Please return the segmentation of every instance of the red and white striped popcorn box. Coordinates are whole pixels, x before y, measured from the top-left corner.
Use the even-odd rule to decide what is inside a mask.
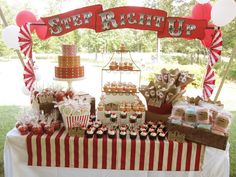
[[[87,127],[90,117],[90,108],[91,108],[90,104],[86,103],[79,103],[75,101],[73,101],[69,104],[67,103],[60,105],[59,106],[59,110],[62,115],[63,121],[66,128],[67,129],[69,129],[75,127],[81,126],[85,126]]]

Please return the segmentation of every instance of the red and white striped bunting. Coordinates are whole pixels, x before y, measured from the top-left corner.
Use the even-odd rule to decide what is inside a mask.
[[[25,85],[28,90],[31,91],[33,90],[33,85],[36,79],[35,76],[34,68],[33,63],[33,61],[29,59],[25,65],[24,67],[24,71],[23,76]]]
[[[18,39],[19,39],[20,50],[24,53],[24,55],[30,59],[32,59],[32,40],[30,28],[30,24],[28,23],[24,24],[26,25],[21,26],[19,35]]]
[[[211,66],[209,65],[208,64],[206,74],[204,79],[203,86],[203,97],[205,100],[209,98],[212,94],[214,90],[215,84],[215,73]]]
[[[223,41],[222,38],[222,34],[221,30],[217,30],[214,35],[211,46],[209,49],[209,60],[208,62],[211,67],[213,67],[219,59],[221,55]]]
[[[69,128],[77,127],[79,125],[83,126],[87,126],[88,124],[88,120],[89,122],[90,115],[83,115],[81,116],[67,116],[66,119],[66,127]]]
[[[76,168],[112,169],[123,170],[138,170],[161,171],[197,171],[201,170],[205,150],[205,146],[191,142],[179,143],[174,141],[142,140],[138,139],[134,140],[128,139],[122,139],[118,138],[110,139],[106,136],[100,139],[94,138],[85,138],[69,136],[67,132],[63,128],[59,131],[57,131],[52,135],[34,135],[30,134],[26,136],[27,141],[28,165],[33,166],[67,167]]]

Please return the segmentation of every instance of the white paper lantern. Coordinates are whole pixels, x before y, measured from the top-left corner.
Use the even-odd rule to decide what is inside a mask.
[[[11,25],[7,26],[7,27],[3,29],[2,34],[2,38],[4,42],[8,48],[16,49],[20,49],[19,48],[18,38],[20,29],[18,26],[14,25]]]
[[[231,22],[235,17],[236,13],[236,4],[234,0],[219,0],[213,5],[211,13],[211,18],[213,22],[216,26],[224,26]]]
[[[205,4],[209,2],[211,0],[195,0],[200,4]]]

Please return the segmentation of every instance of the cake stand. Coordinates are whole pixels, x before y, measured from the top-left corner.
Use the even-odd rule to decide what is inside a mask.
[[[60,78],[54,77],[54,80],[59,81],[66,81],[68,84],[68,89],[71,89],[72,87],[72,83],[73,81],[77,81],[85,79],[85,77],[75,78],[67,78],[69,79],[64,78]]]

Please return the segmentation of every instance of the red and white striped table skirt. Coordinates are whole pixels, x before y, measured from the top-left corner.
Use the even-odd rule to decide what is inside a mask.
[[[53,135],[35,135],[29,134],[26,139],[27,141],[28,165],[33,166],[67,167],[78,168],[114,169],[121,170],[140,170],[163,171],[200,171],[204,156],[205,146],[191,142],[181,143],[172,141],[146,140],[141,140],[138,138],[134,140],[129,139],[131,138],[123,139],[118,138],[110,139],[106,136],[100,139],[94,138],[75,137],[69,136],[67,131],[61,129],[60,131],[56,131]]]

